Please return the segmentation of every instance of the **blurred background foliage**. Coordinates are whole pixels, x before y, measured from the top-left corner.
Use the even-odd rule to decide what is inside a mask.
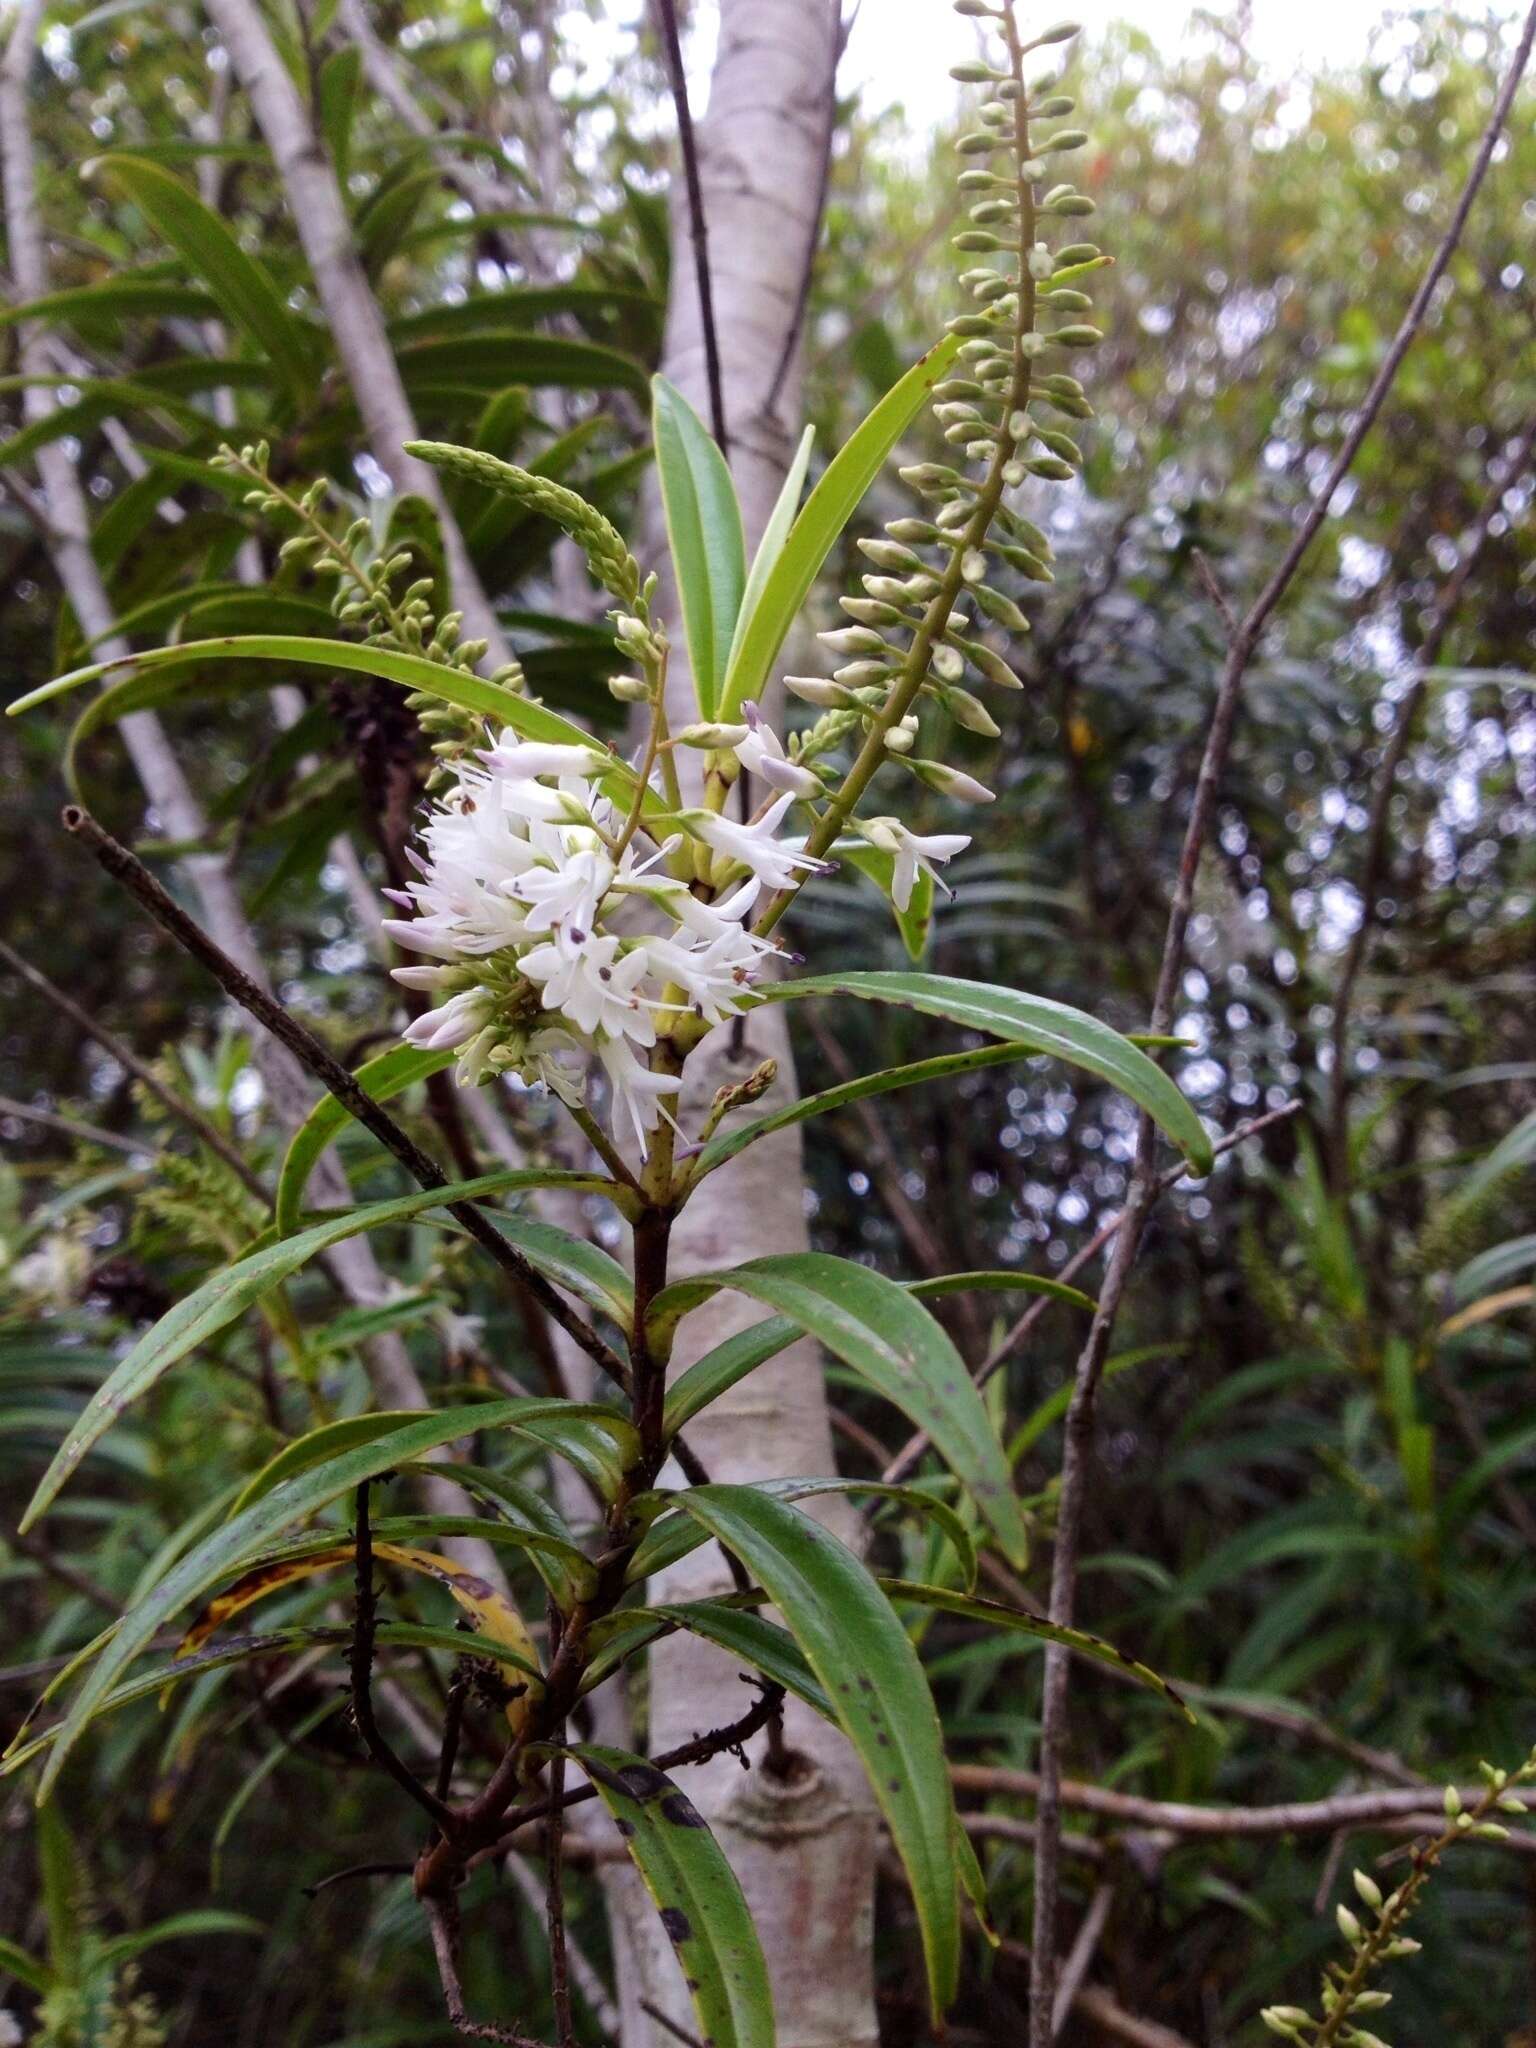
[[[1528,474],[1512,479],[1453,619],[1392,799],[1379,910],[1338,1088],[1332,1010],[1361,899],[1372,782],[1462,535],[1536,406],[1536,135],[1528,92],[1428,324],[1252,677],[1195,919],[1174,1067],[1215,1128],[1302,1104],[1157,1214],[1106,1387],[1080,1618],[1188,1686],[1198,1728],[1101,1675],[1076,1684],[1070,1775],[1153,1798],[1267,1805],[1379,1782],[1383,1768],[1443,1778],[1532,1743],[1536,1426],[1531,1390],[1536,1161],[1536,572]],[[1486,116],[1504,33],[1495,17],[1436,8],[1386,25],[1361,66],[1278,79],[1255,70],[1234,16],[1171,48],[1116,28],[1078,59],[1108,272],[1085,487],[1053,495],[1058,577],[1014,656],[1027,684],[973,763],[999,788],[932,930],[930,962],[1142,1024],[1225,631],[1199,561],[1237,605],[1257,590],[1392,335]],[[275,473],[373,518],[380,547],[421,509],[382,500],[275,181],[211,37],[187,8],[106,5],[47,35],[34,106],[71,439],[95,510],[93,546],[125,630],[144,640],[261,625],[329,631],[315,590],[207,461],[229,432],[270,437]],[[417,136],[375,87],[344,7],[270,16],[314,97],[422,428],[567,477],[623,521],[642,486],[642,400],[665,306],[667,117],[653,47],[582,14],[408,4],[371,15],[429,121]],[[445,2038],[424,1933],[399,1879],[303,1895],[333,1867],[410,1854],[413,1821],[361,1768],[335,1667],[304,1658],[213,1674],[104,1723],[41,1834],[21,1786],[4,1787],[0,1962],[25,2039],[49,2043],[283,2043],[377,2048]],[[7,1530],[77,1407],[131,1336],[250,1236],[249,1200],[123,1070],[1,962],[0,1475]],[[392,1040],[399,1022],[347,837],[377,887],[397,864],[426,755],[395,692],[304,678],[297,726],[275,720],[264,674],[167,711],[282,992],[350,1063]],[[0,1546],[7,1736],[46,1677],[286,1435],[366,1402],[357,1327],[318,1271],[295,1289],[303,1368],[253,1319],[205,1349],[111,1435],[36,1540]],[[1126,1107],[1036,1060],[807,1126],[816,1239],[896,1273],[1063,1264],[1123,1195],[1134,1136]],[[1129,2008],[1210,2046],[1256,2042],[1259,2004],[1309,1993],[1349,1865],[1401,1852],[1392,1837],[1167,1841],[1076,1815],[1103,1857],[1068,1859],[1070,1894],[1115,1883],[1096,1973]],[[5,939],[191,1096],[264,1169],[280,1151],[241,1028],[57,831],[64,706],[0,731]],[[804,339],[819,450],[831,449],[954,310],[949,142],[842,104]],[[1416,1958],[1394,1970],[1393,2038],[1495,2045],[1536,2040],[1536,1883],[1528,1857],[1470,1847],[1435,1880]],[[602,721],[612,649],[551,528],[488,513],[462,503],[474,552],[540,695]],[[526,1339],[454,1238],[422,1224],[377,1241],[398,1296],[388,1311],[429,1385],[527,1374]],[[1040,1671],[1033,1646],[930,1620],[924,1644],[956,1758],[1030,1767]],[[120,152],[173,178],[257,256],[294,347],[285,367],[136,202]],[[12,694],[82,657],[80,638],[17,496],[0,494],[0,634]],[[1072,1312],[1053,1308],[999,1381],[1022,1488],[1048,1536]],[[544,1948],[526,1899],[506,1883],[467,1923],[470,2002],[539,2020]],[[876,1009],[795,1021],[806,1088],[938,1048],[923,1019]],[[802,908],[798,939],[814,967],[903,957],[880,898],[846,870]],[[112,828],[168,853],[111,733],[81,751],[87,796]],[[1002,2040],[1021,2024],[1018,1965],[976,1954],[954,2038]],[[922,2001],[894,1890],[881,1986],[889,2040],[924,2039]],[[899,1441],[888,1413],[835,1384],[847,1469],[874,1471]],[[1028,1928],[1028,1845],[983,1843],[997,1920],[1011,1937]],[[15,377],[0,378],[0,478],[33,476]],[[1000,1333],[985,1295],[944,1304],[973,1362]],[[343,1148],[360,1196],[396,1184],[357,1131]],[[580,1893],[576,1932],[602,1966],[601,1911]],[[868,531],[901,507],[894,475],[870,496]],[[509,1118],[536,1145],[545,1112],[512,1098]],[[818,600],[830,623],[852,551]],[[962,823],[930,796],[930,830]]]

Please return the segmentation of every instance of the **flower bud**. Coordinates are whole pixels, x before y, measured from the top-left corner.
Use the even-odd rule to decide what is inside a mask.
[[[1104,338],[1101,330],[1089,324],[1073,324],[1054,331],[1050,338],[1057,345],[1074,348],[1083,348],[1097,346]]]
[[[1036,146],[1047,152],[1063,152],[1072,151],[1085,146],[1090,138],[1085,131],[1078,129],[1065,129],[1056,132]]]
[[[1363,1904],[1374,1911],[1379,1911],[1382,1905],[1383,1897],[1379,1885],[1364,1872],[1358,1869],[1353,1872],[1353,1882],[1357,1893]]]
[[[608,678],[607,687],[611,696],[621,703],[637,703],[648,701],[650,694],[648,686],[641,678],[624,675],[616,675]]]
[[[931,665],[933,672],[942,682],[950,684],[957,683],[964,672],[964,659],[959,650],[949,645],[938,645],[932,650]]]
[[[923,782],[940,793],[965,802],[988,803],[995,801],[995,793],[971,776],[944,763],[928,760],[911,760],[908,764]]]
[[[1030,47],[1035,48],[1056,44],[1070,40],[1081,32],[1080,24],[1069,20],[1064,20],[1048,27],[1033,38]]]
[[[1065,95],[1055,95],[1037,103],[1030,110],[1033,118],[1054,118],[1068,115],[1074,110],[1075,102],[1072,97]]]
[[[716,751],[734,748],[747,738],[749,728],[744,724],[728,724],[705,722],[688,725],[674,736],[678,744],[700,749]]]
[[[786,676],[783,680],[785,689],[801,700],[823,708],[851,708],[856,702],[849,690],[832,681],[807,677]]]
[[[1346,1906],[1340,1903],[1336,1910],[1336,1924],[1344,1940],[1352,1945],[1356,1945],[1362,1940],[1362,1927],[1356,1915]]]
[[[949,687],[942,694],[942,700],[946,709],[962,728],[985,738],[996,738],[1000,736],[1000,728],[980,700],[970,693],[957,687]]]
[[[921,570],[924,566],[922,559],[909,547],[891,540],[867,539],[857,541],[858,549],[881,570],[891,572]]]
[[[816,637],[835,653],[862,654],[889,653],[886,644],[878,633],[867,627],[856,626],[823,631]]]
[[[952,79],[961,83],[990,83],[999,76],[991,66],[980,60],[966,60],[951,66],[949,74]]]

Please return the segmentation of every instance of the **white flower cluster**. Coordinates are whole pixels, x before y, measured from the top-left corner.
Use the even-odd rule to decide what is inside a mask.
[[[424,853],[411,855],[421,878],[391,897],[411,914],[384,927],[401,945],[439,964],[397,968],[394,977],[409,987],[446,993],[448,1000],[407,1027],[408,1041],[432,1049],[457,1048],[459,1080],[472,1085],[502,1071],[549,1084],[567,1103],[580,1104],[586,1063],[594,1056],[607,1075],[617,1112],[641,1140],[656,1125],[677,1078],[651,1070],[647,1054],[675,1018],[689,1012],[713,1025],[738,1013],[772,942],[753,936],[745,922],[762,888],[778,889],[822,865],[776,836],[794,794],[786,791],[749,825],[701,811],[683,814],[683,830],[642,857],[597,779],[617,764],[602,748],[520,742],[503,737],[431,810],[423,831]],[[719,893],[709,903],[663,865],[688,837],[710,851]]]

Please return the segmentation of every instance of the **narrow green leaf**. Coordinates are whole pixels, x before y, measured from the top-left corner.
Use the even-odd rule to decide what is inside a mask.
[[[991,984],[920,973],[871,972],[813,977],[771,986],[762,992],[764,1001],[794,1000],[809,995],[843,995],[901,1005],[1062,1059],[1097,1075],[1142,1107],[1186,1156],[1195,1175],[1209,1174],[1214,1163],[1210,1140],[1192,1103],[1166,1074],[1119,1033],[1084,1013],[1057,1002]]]
[[[629,1331],[633,1322],[634,1292],[631,1276],[609,1254],[585,1239],[529,1216],[494,1213],[489,1219],[495,1229],[549,1279]]]
[[[867,1096],[889,1092],[962,1073],[1027,1058],[1038,1049],[1026,1043],[1004,1043],[943,1055],[863,1076],[800,1099],[771,1114],[739,1126],[708,1143],[696,1164],[696,1173],[700,1178],[770,1133],[837,1109]]]
[[[170,172],[140,157],[117,155],[99,161],[99,171],[135,205],[182,257],[194,275],[205,283],[228,318],[283,375],[293,399],[303,402],[312,384],[312,358],[306,335],[265,269],[243,250],[226,223]]]
[[[566,1752],[580,1763],[616,1824],[655,1904],[687,1982],[702,2038],[717,2048],[775,2048],[775,2021],[768,1977],[757,1934],[737,1880],[710,1830],[685,1794],[649,1761],[619,1749],[577,1744]]]
[[[936,1520],[955,1553],[967,1588],[973,1588],[977,1577],[977,1556],[969,1529],[950,1506],[923,1486],[831,1476],[818,1478],[786,1477],[758,1482],[758,1489],[776,1500],[795,1502],[828,1495],[882,1497]],[[661,1513],[638,1545],[626,1573],[626,1584],[634,1584],[670,1567],[706,1540],[702,1531],[677,1509],[682,1505],[675,1496],[662,1496],[665,1507],[674,1511]]]
[[[267,1930],[261,1922],[246,1914],[216,1909],[201,1909],[170,1916],[148,1928],[107,1941],[102,1947],[100,1959],[104,1968],[115,1969],[151,1948],[172,1940],[199,1939],[232,1934],[254,1936],[264,1935]],[[334,1703],[326,1702],[327,1710],[331,1710]]]
[[[820,1252],[767,1257],[728,1270],[692,1276],[661,1291],[651,1309],[652,1341],[665,1345],[681,1317],[722,1288],[741,1292],[794,1321],[868,1381],[925,1432],[967,1488],[1009,1559],[1022,1566],[1028,1555],[1027,1534],[1004,1455],[980,1395],[946,1332],[901,1286],[870,1269]]]
[[[678,1504],[739,1557],[774,1603],[836,1709],[838,1720],[861,1759],[910,1882],[921,1931],[935,2016],[941,2015],[956,1995],[959,1958],[959,1911],[953,1849],[954,1809],[937,1713],[915,1650],[882,1592],[857,1558],[801,1511],[752,1487],[711,1485],[681,1495]]]
[[[46,1995],[52,1981],[51,1974],[45,1964],[30,1955],[17,1944],[6,1938],[0,1936],[0,1971],[14,1978],[29,1990],[41,1996]]]
[[[619,1611],[593,1627],[590,1637],[595,1653],[583,1679],[582,1692],[592,1690],[635,1650],[672,1628],[684,1629],[714,1643],[800,1699],[836,1726],[837,1711],[792,1636],[783,1628],[729,1600],[663,1604]]]
[[[72,322],[77,319],[135,317],[206,319],[218,311],[217,301],[199,288],[155,278],[123,276],[54,292],[25,304],[0,307],[0,329],[25,320]]]
[[[310,1175],[322,1154],[352,1119],[351,1113],[338,1098],[327,1093],[314,1106],[291,1139],[275,1189],[274,1218],[279,1236],[288,1236],[300,1226],[303,1197]],[[382,1053],[355,1070],[354,1079],[376,1104],[385,1103],[408,1087],[453,1064],[453,1051],[433,1051],[402,1044]]]
[[[720,449],[682,393],[662,376],[652,378],[654,447],[672,559],[683,615],[691,669],[701,718],[714,719],[737,624],[745,582],[745,543],[740,510],[730,473]]]
[[[1098,1305],[1092,1297],[1066,1283],[1047,1277],[1010,1269],[988,1269],[961,1272],[905,1284],[908,1292],[916,1299],[927,1300],[965,1292],[1024,1292],[1057,1300],[1092,1313]]]
[[[747,625],[770,575],[782,554],[789,533],[797,513],[815,439],[815,427],[809,424],[804,430],[753,558],[739,606],[727,667],[734,661]]]
[[[411,1218],[449,1201],[476,1200],[514,1188],[547,1185],[593,1187],[593,1176],[531,1169],[507,1171],[350,1210],[245,1257],[214,1276],[167,1312],[132,1348],[82,1410],[38,1486],[21,1524],[28,1529],[49,1505],[80,1460],[132,1403],[146,1393],[169,1367],[225,1328],[265,1293],[312,1258],[349,1237]]]
[[[962,343],[951,335],[934,347],[885,395],[830,462],[790,530],[771,569],[765,574],[754,606],[737,637],[716,715],[732,719],[745,700],[762,696],[782,644],[830,550],[929,392],[946,374]]]
[[[759,1365],[776,1355],[803,1334],[799,1326],[788,1317],[776,1316],[742,1330],[707,1352],[668,1387],[663,1418],[664,1433],[670,1438],[692,1418]]]
[[[980,1596],[896,1579],[881,1578],[880,1585],[891,1600],[936,1609],[995,1627],[1057,1643],[1075,1654],[1117,1670],[1155,1692],[1193,1723],[1196,1718],[1178,1691],[1155,1670],[1131,1658],[1104,1639]]]
[[[242,1514],[219,1526],[183,1558],[125,1615],[100,1650],[54,1736],[51,1753],[38,1790],[39,1804],[48,1797],[66,1760],[125,1669],[171,1617],[238,1566],[259,1547],[369,1480],[476,1431],[492,1430],[515,1421],[533,1404],[523,1399],[481,1404],[449,1414],[427,1414],[367,1444],[353,1447],[326,1464],[286,1479]]]

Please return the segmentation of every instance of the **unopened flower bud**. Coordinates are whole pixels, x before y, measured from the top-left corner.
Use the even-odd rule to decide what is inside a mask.
[[[1355,1914],[1346,1906],[1341,1903],[1336,1910],[1336,1923],[1343,1938],[1352,1945],[1358,1944],[1362,1937],[1361,1925]]]
[[[746,739],[749,728],[744,724],[728,724],[705,722],[688,725],[674,736],[679,744],[706,750],[733,749]]]
[[[1374,1911],[1379,1911],[1382,1905],[1383,1895],[1378,1884],[1364,1872],[1358,1869],[1353,1872],[1353,1883],[1358,1896],[1365,1905]]]
[[[912,760],[908,764],[924,783],[941,794],[966,802],[989,803],[995,800],[995,793],[973,777],[944,763],[928,760]]]
[[[648,700],[650,693],[648,686],[641,678],[624,675],[616,675],[608,678],[607,687],[611,696],[621,703],[640,703]]]

